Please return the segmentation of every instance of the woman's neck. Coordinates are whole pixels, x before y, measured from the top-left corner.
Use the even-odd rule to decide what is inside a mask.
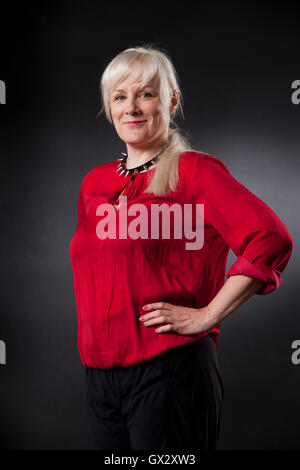
[[[166,145],[166,141],[165,143],[161,143],[156,145],[151,145],[151,147],[144,149],[137,148],[127,145],[127,151],[126,168],[129,169],[134,168],[143,164],[147,162],[153,158],[161,152]]]

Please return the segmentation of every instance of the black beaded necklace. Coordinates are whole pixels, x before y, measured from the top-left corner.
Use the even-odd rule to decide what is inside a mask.
[[[135,175],[140,172],[146,170],[153,165],[158,161],[165,148],[160,152],[160,153],[153,158],[147,162],[141,165],[134,168],[128,169],[127,169],[125,165],[127,160],[127,154],[122,152],[121,152],[124,157],[120,158],[121,162],[118,167],[116,171],[119,175],[121,175],[125,172],[125,177],[134,173]]]

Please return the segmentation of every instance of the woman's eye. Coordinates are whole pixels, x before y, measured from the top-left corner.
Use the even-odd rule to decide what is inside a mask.
[[[148,96],[152,97],[152,94],[148,92],[143,92],[140,96],[144,95],[148,95]],[[116,97],[115,96],[115,100],[119,100],[119,98],[124,98],[124,95],[120,95]]]

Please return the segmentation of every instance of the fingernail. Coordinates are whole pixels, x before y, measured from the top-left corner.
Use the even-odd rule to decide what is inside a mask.
[[[146,304],[144,307],[143,305],[143,310],[147,310],[148,306]]]

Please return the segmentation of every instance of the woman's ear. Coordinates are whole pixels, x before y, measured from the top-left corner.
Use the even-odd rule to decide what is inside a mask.
[[[170,116],[172,117],[174,115],[178,105],[180,97],[180,92],[181,91],[173,89],[175,90],[172,90],[171,98],[170,109]]]

